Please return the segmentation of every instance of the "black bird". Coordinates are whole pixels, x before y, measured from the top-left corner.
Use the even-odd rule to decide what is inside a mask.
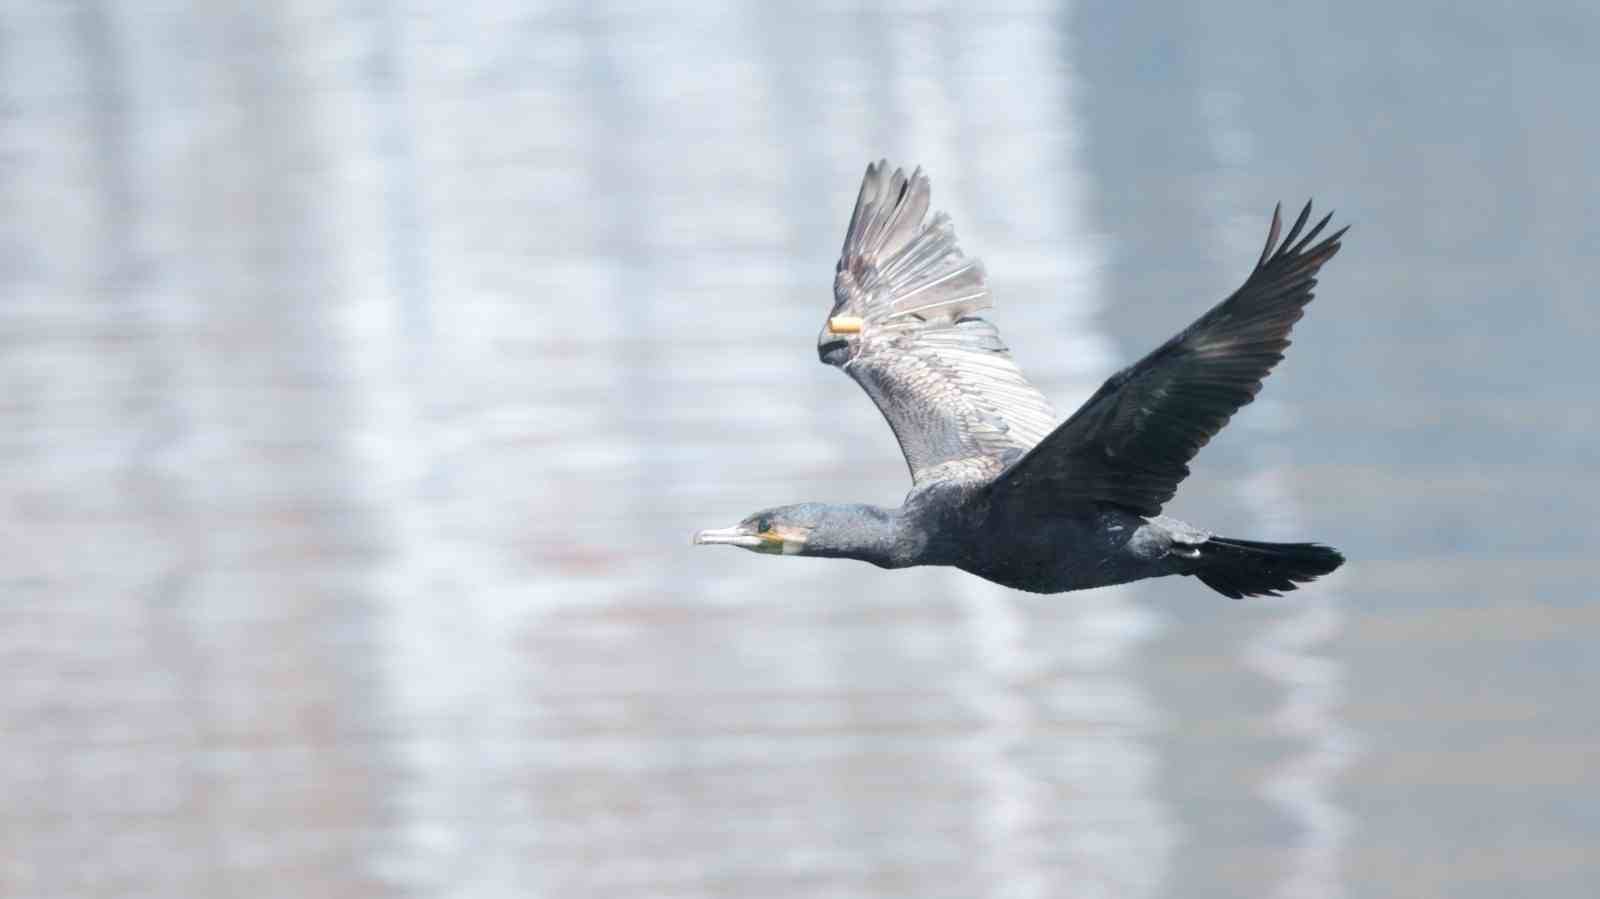
[[[909,177],[882,161],[868,166],[837,265],[832,312],[818,339],[819,357],[855,379],[879,408],[897,437],[915,483],[901,508],[803,503],[766,509],[731,528],[698,532],[695,544],[729,544],[765,553],[859,559],[886,568],[947,564],[1013,588],[1042,593],[1069,591],[1173,574],[1191,575],[1228,597],[1275,595],[1335,570],[1345,560],[1335,549],[1312,543],[1270,543],[1223,538],[1159,513],[1189,472],[1188,462],[1255,394],[1290,342],[1287,336],[1313,295],[1317,272],[1339,249],[1343,228],[1314,245],[1332,214],[1302,234],[1311,210],[1309,202],[1280,244],[1280,214],[1275,210],[1261,259],[1240,289],[1136,364],[1112,376],[1078,411],[1059,425],[1047,400],[1023,377],[994,326],[978,314],[992,305],[980,262],[962,255],[947,215],[927,217],[930,183],[919,168]]]

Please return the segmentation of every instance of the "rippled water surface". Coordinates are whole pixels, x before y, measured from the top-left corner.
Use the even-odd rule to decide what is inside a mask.
[[[1345,3],[1225,14],[1185,4],[822,5],[350,2],[220,5],[155,1],[0,5],[0,830],[0,896],[168,896],[1581,897],[1600,889],[1600,661],[1594,583],[1599,312],[1591,282],[1600,243],[1600,135],[1589,86],[1600,82],[1600,12],[1578,2],[1511,14],[1486,5]],[[926,166],[968,249],[989,264],[1000,326],[1027,372],[1063,411],[1226,293],[1253,263],[1273,203],[1314,196],[1355,226],[1269,388],[1201,456],[1171,511],[1226,534],[1335,543],[1352,558],[1339,574],[1282,600],[1232,603],[1183,578],[1046,598],[1011,592],[962,574],[691,549],[690,533],[790,500],[896,502],[908,484],[891,433],[853,383],[816,363],[813,344],[860,169],[878,155]]]

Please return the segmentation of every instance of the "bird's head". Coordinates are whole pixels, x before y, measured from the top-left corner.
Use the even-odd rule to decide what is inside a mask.
[[[752,514],[733,527],[699,531],[694,538],[694,544],[731,545],[757,552],[773,554],[855,558],[880,564],[889,556],[895,537],[894,513],[874,506],[801,503],[771,508]]]
[[[789,555],[804,555],[813,533],[824,524],[829,507],[816,503],[802,503],[771,508],[752,514],[731,528],[702,530],[695,535],[694,544],[731,545],[762,553]]]

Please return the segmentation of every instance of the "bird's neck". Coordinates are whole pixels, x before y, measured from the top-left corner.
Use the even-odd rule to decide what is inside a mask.
[[[903,516],[900,510],[861,504],[833,506],[822,527],[814,531],[807,543],[806,554],[815,556],[856,559],[886,568],[897,568],[920,564],[917,557],[919,544],[906,533]]]

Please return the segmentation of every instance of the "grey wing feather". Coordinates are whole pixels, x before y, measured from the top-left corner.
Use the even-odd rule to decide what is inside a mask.
[[[821,359],[838,366],[858,382],[882,412],[897,437],[916,484],[944,477],[990,477],[1002,470],[1004,461],[1037,444],[1057,423],[1049,403],[1022,375],[994,326],[977,314],[992,306],[982,263],[961,253],[949,219],[941,212],[926,220],[931,193],[928,178],[918,169],[909,176],[882,161],[868,166],[836,270],[834,316],[854,316],[863,320],[858,334],[834,334],[825,323],[818,342]]]
[[[1308,203],[1282,243],[1278,243],[1280,219],[1276,209],[1261,260],[1238,291],[1135,365],[1111,377],[1075,414],[989,485],[991,498],[1045,511],[1069,502],[1096,501],[1123,506],[1145,516],[1158,515],[1189,471],[1187,464],[1241,406],[1250,403],[1290,342],[1289,333],[1311,300],[1319,268],[1338,252],[1344,228],[1308,249],[1327,224],[1331,213],[1301,237],[1312,206]]]

